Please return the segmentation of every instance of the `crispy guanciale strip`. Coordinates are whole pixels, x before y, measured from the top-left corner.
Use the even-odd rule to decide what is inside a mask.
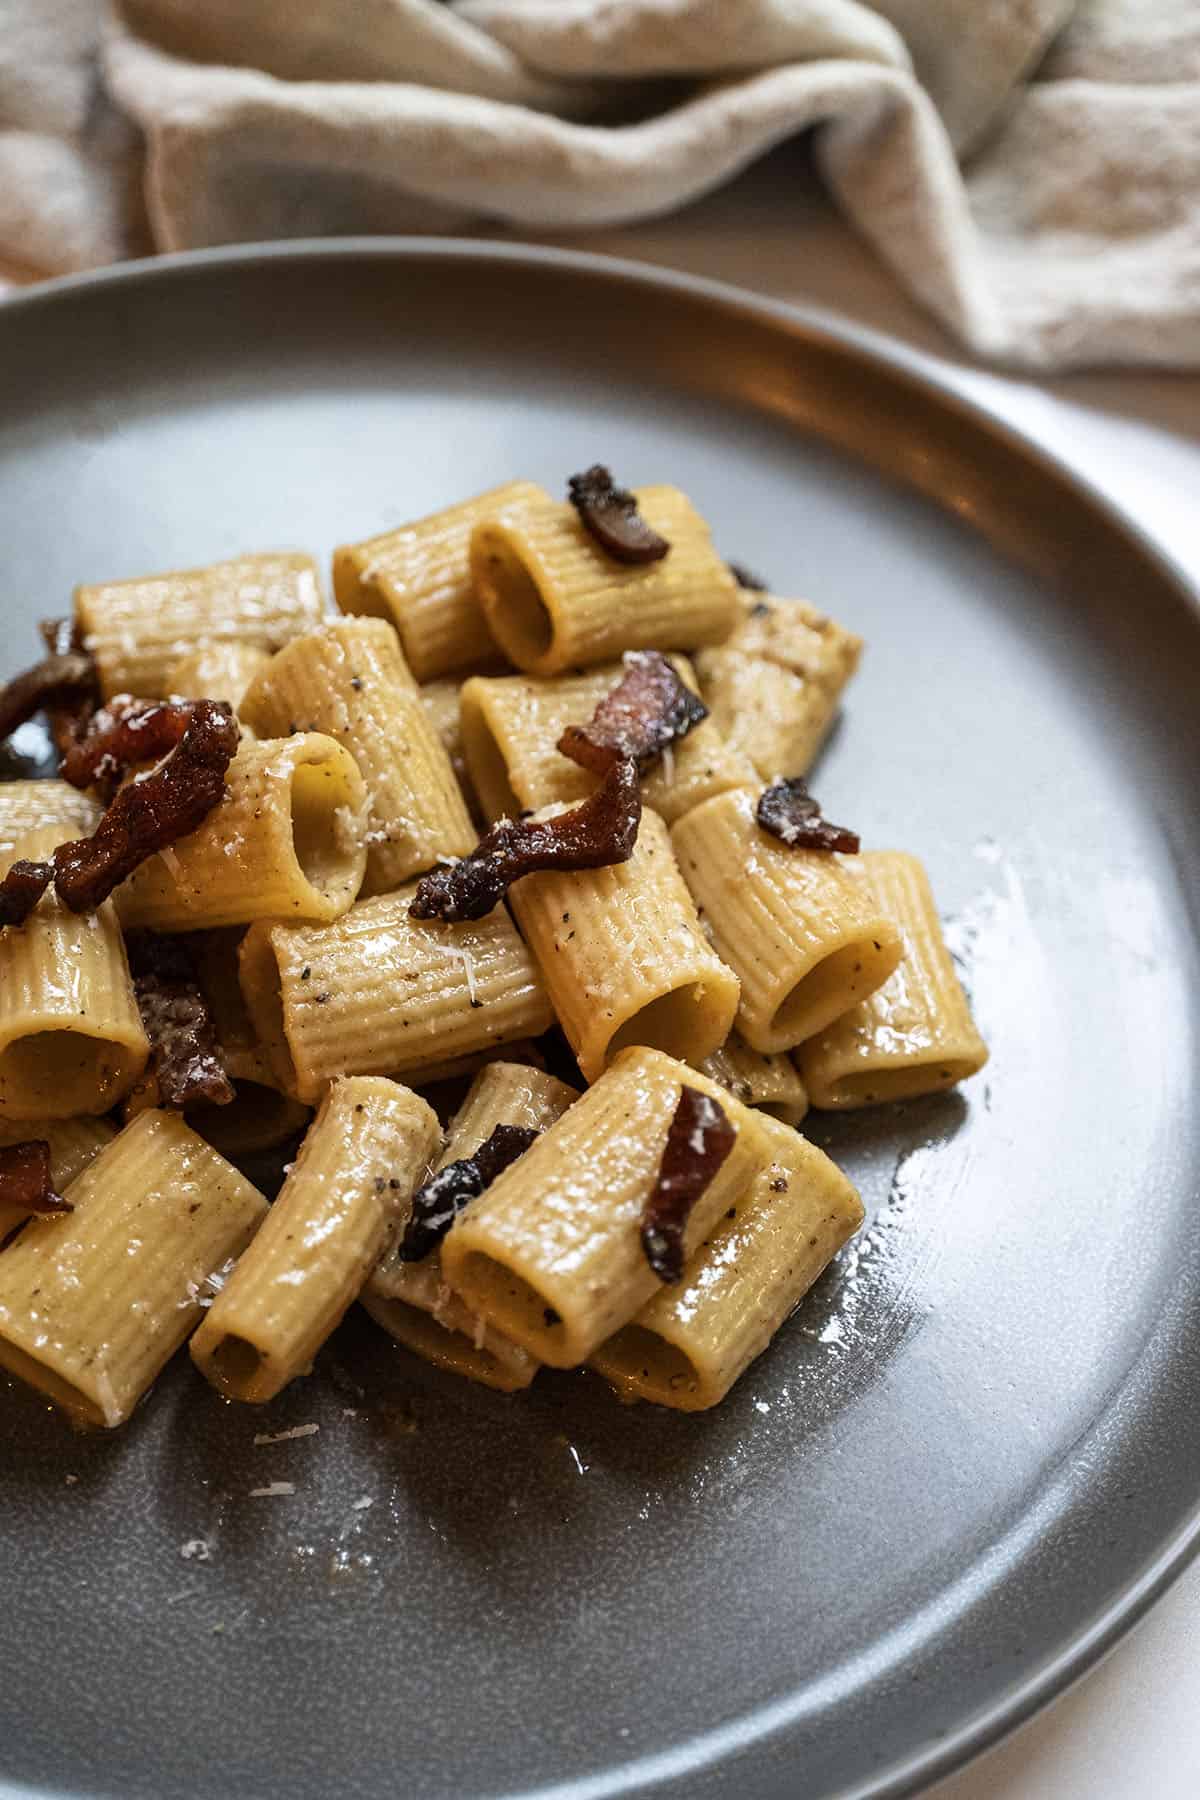
[[[176,747],[157,768],[132,780],[119,791],[91,837],[66,843],[55,851],[55,882],[58,895],[73,912],[96,909],[143,861],[195,830],[224,796],[226,772],[238,746],[238,727],[228,704],[206,700],[189,702],[190,719]]]
[[[683,684],[669,660],[656,651],[629,654],[623,680],[600,702],[587,726],[566,728],[556,747],[570,759],[604,778],[600,790],[578,806],[548,820],[499,820],[467,857],[423,877],[410,908],[412,916],[454,922],[486,916],[519,877],[545,869],[576,870],[620,864],[632,855],[641,819],[640,774],[669,746],[708,715],[703,703]]]
[[[610,471],[597,463],[584,472],[569,477],[568,495],[587,531],[614,560],[631,565],[648,564],[665,558],[670,548],[669,542],[652,529],[639,513],[636,496],[616,486]]]
[[[0,1209],[12,1208],[34,1214],[66,1213],[72,1210],[71,1205],[55,1192],[51,1175],[49,1142],[37,1138],[0,1149]]]
[[[54,872],[52,864],[21,859],[12,864],[0,884],[0,927],[22,925],[37,905],[49,884]]]
[[[751,571],[744,565],[736,562],[729,562],[727,566],[739,587],[745,590],[759,592],[767,592],[768,584]]]
[[[99,677],[92,657],[86,648],[84,632],[76,618],[69,616],[41,621],[38,628],[49,654],[56,656],[77,655],[86,656],[93,668],[94,680],[91,689],[67,701],[46,706],[46,715],[53,741],[60,757],[64,755],[83,730],[99,703],[100,693]]]
[[[632,758],[642,773],[668,747],[709,716],[703,702],[682,682],[669,660],[658,651],[629,652],[624,659],[625,672],[619,684],[598,704],[587,726],[568,726],[556,744],[560,752],[579,765],[600,774],[607,773],[615,757]]]
[[[608,866],[630,860],[641,820],[641,791],[636,764],[630,759],[616,759],[597,792],[577,806],[549,819],[499,820],[468,856],[453,864],[437,868],[422,878],[409,910],[413,918],[456,922],[481,918],[491,911],[515,881],[527,874],[548,869],[577,870]]]
[[[180,743],[191,721],[195,701],[148,702],[128,696],[117,696],[91,718],[84,733],[70,746],[62,758],[61,776],[76,787],[87,788],[99,783],[115,792],[117,785],[130,768],[160,759]]]
[[[397,1253],[403,1262],[418,1262],[430,1254],[442,1241],[458,1213],[472,1200],[482,1194],[502,1172],[518,1159],[540,1134],[537,1128],[500,1124],[472,1156],[448,1164],[429,1179],[414,1195],[412,1209]]]
[[[152,1069],[161,1105],[178,1110],[201,1100],[218,1106],[228,1104],[235,1098],[235,1090],[224,1065],[213,1021],[186,941],[149,931],[128,933],[126,944],[139,1010],[153,1053]]]
[[[684,1085],[670,1126],[655,1186],[645,1204],[641,1224],[641,1242],[646,1259],[657,1278],[665,1284],[680,1280],[684,1272],[684,1231],[693,1207],[711,1182],[734,1146],[737,1131],[718,1102],[700,1091]]]
[[[861,838],[854,831],[823,819],[818,801],[809,794],[803,779],[797,778],[781,779],[765,789],[758,802],[756,816],[758,825],[788,846],[833,852],[858,853]]]
[[[92,658],[83,651],[69,651],[63,654],[50,654],[9,681],[0,691],[0,740],[6,739],[22,724],[41,710],[93,701],[98,692],[96,671]]]

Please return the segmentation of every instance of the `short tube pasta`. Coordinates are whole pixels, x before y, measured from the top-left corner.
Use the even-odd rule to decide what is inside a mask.
[[[599,703],[621,682],[625,671],[618,661],[578,673],[540,679],[532,676],[476,677],[464,684],[460,700],[462,745],[476,791],[489,818],[518,814],[519,810],[579,799],[594,791],[599,779],[560,754],[556,745],[566,726],[586,724]],[[643,779],[644,800],[670,824],[695,805],[735,786],[753,784],[757,772],[748,758],[728,744],[712,719],[701,722],[665,754]],[[670,658],[683,683],[698,692],[695,675],[685,656]]]
[[[0,1257],[0,1366],[34,1386],[81,1425],[109,1427],[121,1425],[203,1314],[200,1299],[205,1280],[245,1247],[266,1213],[266,1202],[250,1182],[200,1139],[174,1114],[152,1110],[141,1114],[97,1155],[69,1187],[72,1213],[33,1220]]]
[[[689,812],[674,828],[672,839],[679,865],[710,930],[716,951],[738,976],[742,986],[737,1028],[752,1048],[768,1053],[788,1049],[817,1033],[881,985],[898,964],[904,946],[898,930],[836,854],[787,847],[757,826],[755,793],[737,789]]]
[[[768,783],[780,775],[802,775],[809,770],[837,714],[837,700],[823,688],[763,658],[720,648],[703,652],[697,659],[702,694],[711,716],[732,752],[748,759],[762,780]]]
[[[594,1081],[617,1052],[631,1044],[647,1044],[689,1063],[699,1064],[727,1038],[739,1005],[739,983],[702,933],[694,904],[673,858],[667,826],[653,812],[644,808],[633,854],[627,862],[591,871],[533,873],[514,884],[509,897],[515,917],[540,966],[552,1004],[586,1078]]]
[[[415,882],[392,894],[361,902],[333,925],[309,928],[263,923],[251,927],[241,947],[241,986],[258,1035],[285,1089],[304,1101],[317,1101],[329,1080],[340,1074],[391,1073],[419,1081],[422,1070],[542,1032],[554,1016],[535,965],[503,906],[481,920],[460,924],[414,920],[408,910],[416,889]]]
[[[58,842],[91,835],[101,815],[101,809],[91,797],[63,781],[48,778],[44,780],[17,780],[0,783],[0,856],[7,856],[28,833],[46,827],[58,828]]]
[[[976,1028],[946,945],[927,875],[918,859],[906,853],[879,851],[851,859],[881,909],[901,927],[905,946],[903,959],[882,987],[802,1045],[796,1056],[816,1106],[843,1110],[945,1090],[979,1071],[987,1061],[988,1051]]]
[[[118,891],[116,898],[123,926],[178,932],[239,924],[266,917],[330,920],[345,912],[357,895],[366,866],[365,826],[366,791],[354,757],[331,738],[315,732],[290,737],[241,743],[228,771],[226,796],[196,831],[143,863]]]
[[[471,534],[478,520],[502,509],[518,509],[527,502],[548,500],[544,490],[527,481],[515,481],[373,538],[338,548],[334,553],[333,575],[336,600],[343,613],[372,615],[387,620],[398,633],[410,668],[419,683],[495,662],[498,653],[473,589],[469,552]]]
[[[425,1307],[385,1295],[369,1287],[360,1298],[370,1317],[393,1339],[435,1367],[509,1394],[529,1387],[539,1367],[537,1360],[474,1317],[444,1286],[439,1289],[442,1304]]]
[[[602,662],[633,649],[685,650],[722,641],[738,622],[737,586],[727,567],[712,547],[708,527],[684,494],[674,487],[658,486],[637,490],[638,509],[651,527],[670,542],[670,552],[656,563],[633,566],[613,560],[587,531],[573,505],[549,500],[496,507],[476,525],[471,540],[471,570],[488,628],[511,662],[527,672],[545,675]]]
[[[702,1071],[745,1104],[756,1108],[792,1127],[798,1127],[808,1110],[808,1097],[799,1072],[792,1061],[784,1054],[767,1055],[754,1050],[734,1031],[701,1065]]]
[[[75,616],[96,661],[105,699],[121,692],[156,699],[169,693],[168,675],[179,660],[218,640],[237,639],[271,652],[320,620],[324,607],[315,565],[309,556],[297,553],[250,554],[205,567],[75,588]]]
[[[466,761],[460,715],[460,688],[457,680],[440,679],[423,684],[417,692],[426,714],[447,754],[472,820],[481,820],[484,816]]]
[[[89,1117],[68,1119],[0,1120],[0,1149],[40,1139],[49,1145],[51,1179],[58,1194],[62,1195],[65,1189],[115,1136],[114,1128],[103,1119]],[[4,1244],[14,1230],[28,1215],[24,1209],[0,1201],[0,1247]]]
[[[584,1361],[647,1302],[659,1284],[643,1253],[639,1228],[643,1208],[655,1185],[668,1132],[685,1084],[715,1098],[736,1131],[734,1147],[692,1209],[684,1237],[686,1255],[694,1250],[772,1156],[762,1119],[709,1079],[658,1051],[635,1048],[622,1052],[603,1076],[457,1219],[442,1244],[442,1266],[448,1283],[472,1311],[540,1360],[560,1368]]]
[[[391,1335],[433,1363],[507,1392],[529,1384],[538,1366],[537,1361],[476,1315],[447,1287],[442,1270],[439,1247],[417,1262],[405,1262],[394,1252],[385,1257],[373,1274],[362,1297],[373,1318]],[[498,1060],[478,1074],[451,1126],[437,1168],[474,1154],[500,1124],[545,1131],[579,1098],[576,1091],[543,1071]]]
[[[330,1088],[263,1227],[214,1302],[190,1345],[191,1358],[209,1381],[228,1397],[257,1404],[271,1399],[296,1376],[307,1372],[313,1359],[359,1293],[393,1235],[441,1142],[441,1131],[431,1107],[407,1089],[385,1078],[357,1078],[336,1081]]]
[[[863,646],[862,639],[806,603],[758,594],[744,596],[742,623],[720,648],[705,651],[696,661],[702,692],[713,718],[732,748],[748,755],[766,782],[781,774],[802,775],[810,768],[835,718],[843,689],[857,669]]]
[[[213,642],[182,657],[170,667],[166,679],[166,693],[172,696],[197,699],[207,698],[228,703],[238,714],[247,688],[271,660],[270,653],[258,643],[243,639],[233,638]]]
[[[769,1342],[833,1256],[861,1226],[864,1211],[856,1189],[821,1150],[774,1120],[765,1122],[772,1142],[772,1159],[694,1253],[679,1284],[660,1289],[627,1325],[597,1350],[591,1362],[625,1400],[642,1399],[688,1412],[717,1405]]]
[[[864,648],[862,638],[806,602],[747,592],[742,595],[743,606],[741,622],[728,640],[725,648],[787,669],[814,688],[823,690],[833,704],[856,671]]]
[[[150,1051],[133,990],[121,934],[112,900],[88,914],[72,914],[50,888],[22,926],[4,931],[0,956],[0,1118],[60,1118],[108,1112],[131,1089],[145,1066]],[[65,834],[61,826],[46,826],[27,834],[0,863],[4,871],[16,860],[48,861]]]
[[[393,628],[378,618],[345,618],[294,640],[271,660],[248,690],[240,710],[261,736],[279,736],[295,730],[321,732],[336,740],[353,756],[365,783],[367,798],[365,893],[387,892],[444,858],[465,856],[478,841],[447,754],[420,701]]]

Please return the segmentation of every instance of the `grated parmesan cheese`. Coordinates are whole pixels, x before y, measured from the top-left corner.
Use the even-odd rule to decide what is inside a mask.
[[[255,1447],[265,1446],[312,1436],[319,1432],[321,1426],[314,1422],[296,1426],[273,1433],[256,1433],[253,1440]]]
[[[366,819],[363,812],[347,805],[343,805],[334,809],[333,817],[334,827],[334,840],[337,848],[342,854],[351,855],[362,846],[366,829]]]
[[[450,945],[446,948],[457,958],[461,959],[463,964],[470,1002],[472,1006],[479,1004],[478,1000],[475,963],[471,952],[466,947]]]

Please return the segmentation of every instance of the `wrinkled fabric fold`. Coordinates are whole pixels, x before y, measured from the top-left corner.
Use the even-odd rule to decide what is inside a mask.
[[[1098,362],[1200,365],[1200,25],[1189,8],[1138,0],[698,0],[305,0],[128,0],[108,14],[97,0],[0,0],[0,255],[51,273],[140,252],[284,237],[511,227],[527,232],[595,228],[663,215],[718,187],[782,140],[812,131],[816,165],[844,213],[921,304],[981,356],[1045,370]]]

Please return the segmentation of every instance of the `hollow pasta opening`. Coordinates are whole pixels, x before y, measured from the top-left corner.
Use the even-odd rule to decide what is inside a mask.
[[[940,1057],[911,1063],[902,1068],[867,1070],[844,1076],[833,1082],[821,1096],[821,1105],[834,1108],[864,1106],[913,1098],[944,1090],[976,1073],[980,1065],[975,1058]]]
[[[512,661],[524,668],[540,661],[553,646],[554,620],[535,579],[510,542],[499,532],[489,531],[480,533],[478,556],[471,559],[491,631]]]
[[[540,1291],[500,1261],[482,1251],[470,1251],[456,1261],[451,1284],[471,1309],[485,1317],[503,1334],[541,1360],[557,1367],[575,1367],[585,1353],[573,1340],[569,1321],[561,1316],[550,1295]]]
[[[295,764],[289,783],[292,844],[298,866],[308,883],[326,898],[341,899],[348,887],[356,894],[361,878],[355,858],[346,849],[344,830],[337,816],[339,808],[353,807],[354,797],[332,757],[321,756]]]
[[[682,1350],[653,1331],[635,1323],[622,1328],[604,1347],[597,1361],[601,1371],[624,1395],[691,1410],[707,1403],[703,1395],[700,1375],[694,1363]]]
[[[504,816],[515,818],[521,810],[521,804],[510,783],[507,763],[483,710],[473,695],[465,690],[460,703],[460,718],[464,753],[478,796],[489,819],[494,820]]]
[[[631,1046],[641,1046],[659,1050],[679,1060],[693,1063],[700,1062],[723,1042],[731,1021],[706,1004],[708,983],[690,982],[653,1000],[622,1023],[607,1043],[604,1061],[609,1062],[622,1050]]]
[[[261,1372],[263,1358],[259,1348],[246,1339],[232,1333],[222,1337],[206,1356],[206,1366],[213,1380],[224,1389],[233,1393],[246,1393]]]
[[[242,991],[256,1034],[280,1082],[290,1092],[295,1089],[298,1077],[286,1035],[281,976],[277,957],[268,929],[252,928],[243,941],[239,958],[239,969]]]
[[[112,1427],[122,1422],[124,1414],[116,1411],[107,1416],[99,1403],[82,1388],[45,1363],[35,1358],[10,1341],[0,1342],[0,1366],[35,1390],[43,1394],[77,1423],[95,1428]]]
[[[343,613],[384,619],[395,628],[397,624],[395,613],[385,594],[375,581],[360,572],[355,558],[350,550],[335,551],[333,562],[333,580],[336,602]]]
[[[490,1333],[486,1342],[478,1346],[464,1331],[445,1327],[425,1311],[398,1299],[367,1295],[363,1301],[369,1314],[391,1338],[435,1366],[473,1379],[502,1391],[514,1391],[529,1384],[537,1366],[523,1351],[500,1340],[495,1332]]]
[[[772,1048],[788,1048],[815,1034],[855,1003],[873,991],[893,963],[868,940],[853,942],[831,953],[815,965],[785,996],[771,1019]]]
[[[12,1041],[0,1054],[0,1096],[8,1113],[25,1118],[61,1118],[80,1113],[99,1114],[113,1104],[131,1083],[137,1071],[131,1056],[112,1040],[64,1028],[29,1033]]]

